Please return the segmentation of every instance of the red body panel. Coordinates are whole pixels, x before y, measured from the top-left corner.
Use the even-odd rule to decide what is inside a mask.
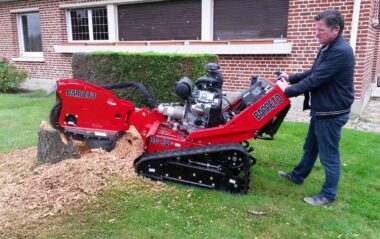
[[[132,102],[116,97],[112,91],[103,88],[80,80],[72,79],[58,80],[57,93],[57,97],[61,99],[62,104],[62,108],[59,120],[59,125],[66,129],[82,129],[91,131],[110,132],[124,132],[129,129],[130,125],[134,125],[140,133],[146,131],[153,122],[160,121],[165,122],[166,118],[155,110],[151,111],[146,108],[137,109]],[[75,115],[77,119],[75,126],[67,124],[65,118],[67,114]]]
[[[196,130],[189,133],[185,131],[172,129],[166,121],[166,117],[155,109],[151,110],[147,108],[138,109],[130,101],[117,98],[112,91],[78,80],[72,79],[58,80],[57,94],[57,98],[61,98],[62,108],[59,120],[59,125],[65,129],[75,129],[106,132],[125,132],[132,125],[137,129],[145,143],[147,152],[152,152],[213,144],[230,143],[238,143],[252,138],[256,138],[258,132],[280,112],[290,104],[289,100],[278,86],[269,81],[273,88],[257,101],[245,109],[225,124],[215,127]],[[70,125],[66,119],[67,115],[73,115],[76,119],[76,123]],[[241,99],[238,99],[229,107],[223,110],[227,111],[234,109],[238,104]]]

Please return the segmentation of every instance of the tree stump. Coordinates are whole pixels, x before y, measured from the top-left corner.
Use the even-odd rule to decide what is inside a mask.
[[[80,158],[80,153],[77,147],[74,144],[72,139],[68,139],[57,130],[52,128],[49,124],[43,121],[40,125],[38,132],[38,146],[37,159],[41,162],[45,162],[56,163],[65,159],[72,158]]]

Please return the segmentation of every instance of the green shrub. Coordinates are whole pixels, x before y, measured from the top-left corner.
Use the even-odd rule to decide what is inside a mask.
[[[139,54],[129,53],[120,53],[98,52],[97,53],[87,54],[79,53],[73,55],[72,65],[74,78],[81,79],[96,84],[130,82],[140,82],[150,87],[154,93],[159,102],[171,102],[179,100],[174,91],[175,82],[184,76],[188,77],[194,81],[201,76],[206,75],[204,67],[208,62],[218,62],[217,55],[185,54],[170,54],[148,53]]]
[[[25,81],[28,76],[28,75],[27,71],[18,69],[15,66],[3,61],[0,61],[0,92],[14,92],[18,90],[21,84]]]

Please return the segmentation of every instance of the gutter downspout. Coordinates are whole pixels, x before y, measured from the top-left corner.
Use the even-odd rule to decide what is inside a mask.
[[[355,55],[356,47],[359,21],[360,13],[361,0],[354,0],[354,4],[353,11],[351,27],[350,38],[350,44],[353,50],[353,51]]]

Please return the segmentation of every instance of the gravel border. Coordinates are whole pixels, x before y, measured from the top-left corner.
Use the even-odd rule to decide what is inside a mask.
[[[350,115],[350,119],[344,127],[344,128],[348,128],[367,132],[380,133],[380,124],[377,124],[372,122],[368,122],[368,120],[367,119],[363,119],[359,116],[354,115]],[[310,111],[300,111],[296,109],[290,109],[285,119],[285,121],[294,122],[299,122],[308,123],[310,119],[309,114]],[[379,110],[379,118],[380,116],[380,108]]]

